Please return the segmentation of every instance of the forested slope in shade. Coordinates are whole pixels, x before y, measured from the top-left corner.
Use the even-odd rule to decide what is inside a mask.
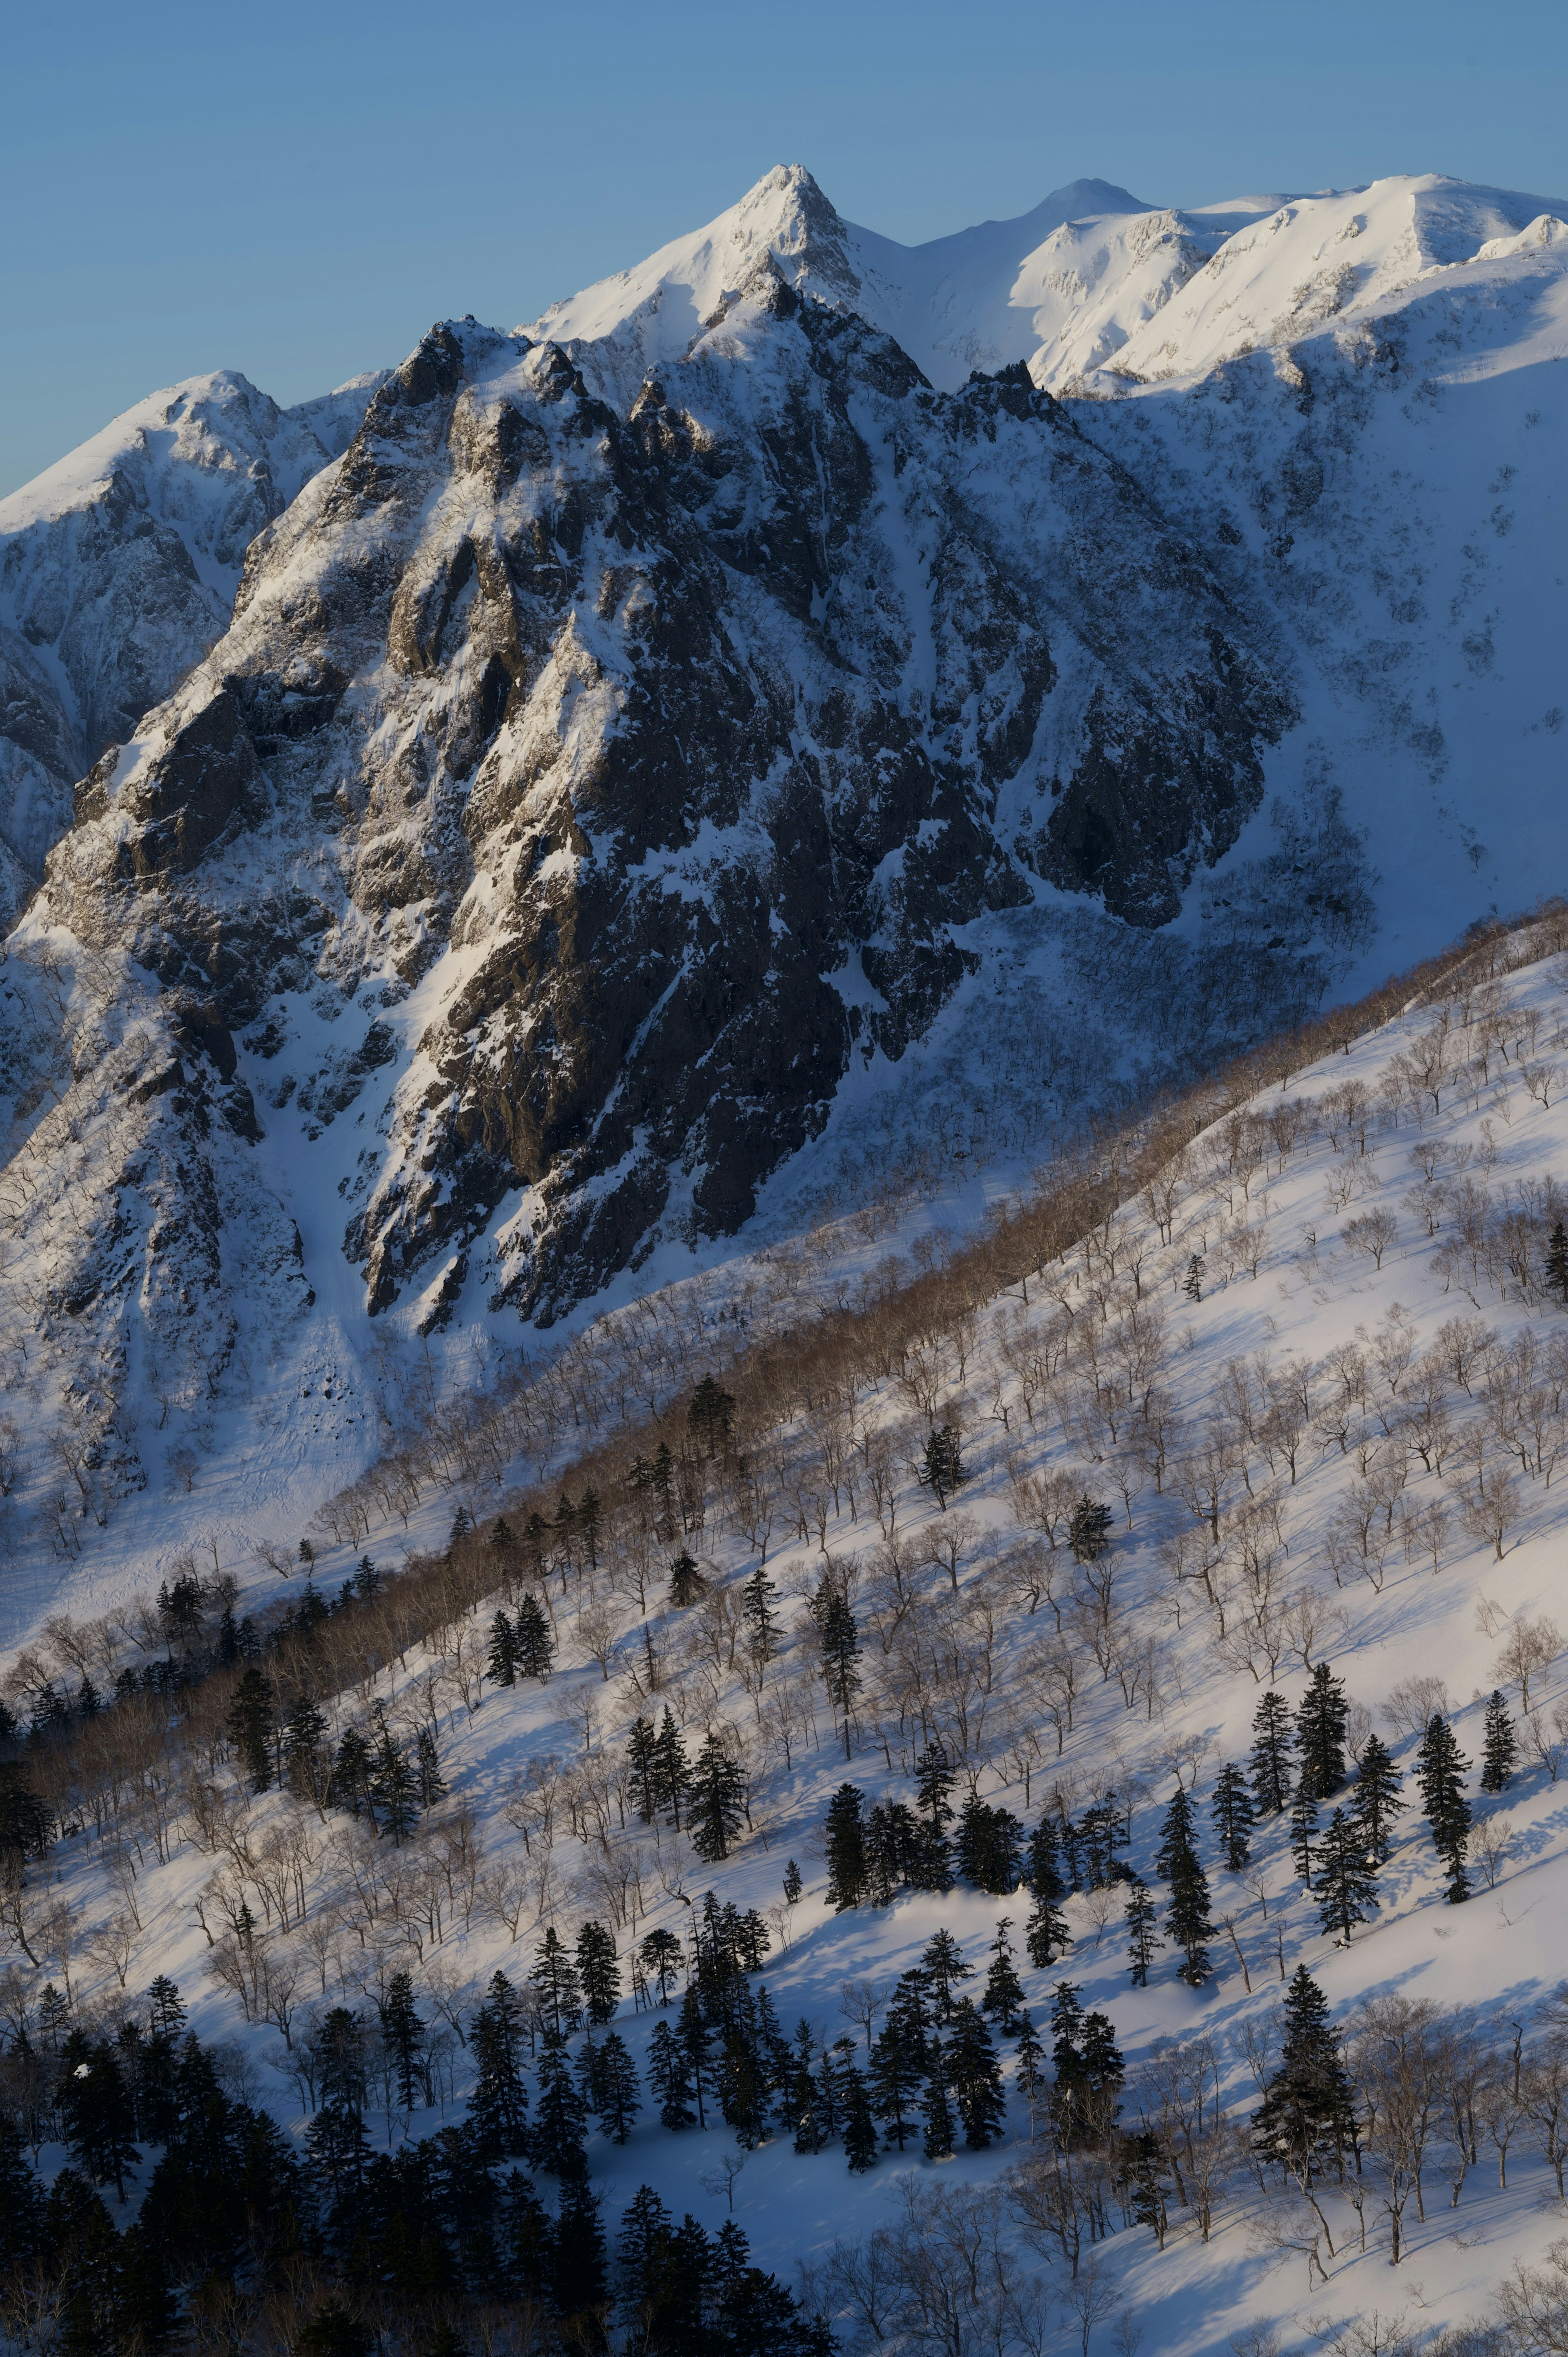
[[[511,1403],[509,1442],[554,1453],[548,1488],[509,1491],[499,1426],[451,1424],[385,1488],[334,1507],[272,1615],[235,1617],[233,1584],[193,1563],[139,1614],[55,1625],[9,1673],[11,1706],[38,1728],[9,1774],[5,2110],[47,2177],[70,2158],[38,2243],[17,2195],[13,2303],[82,2296],[84,2253],[130,2318],[166,2294],[193,2319],[234,2274],[234,2347],[284,2347],[318,2300],[411,2350],[443,2322],[451,2346],[789,2347],[1006,2350],[1427,2345],[1481,2315],[1509,2348],[1552,2347],[1568,2101],[1564,2016],[1560,1463],[1568,1436],[1568,1251],[1557,1185],[1568,1049],[1558,919],[1446,960],[1380,1024],[1304,1070],[1284,1043],[1213,1119],[1101,1139],[1079,1178],[1091,1222],[1024,1211],[988,1264],[981,1253],[663,1392],[655,1419],[589,1351],[536,1389],[570,1399],[592,1453],[574,1458],[542,1396]],[[252,2231],[192,2185],[205,2149],[250,2172]],[[450,1537],[392,1574],[398,1534],[436,1517]],[[170,1981],[217,2070],[179,2046]]]

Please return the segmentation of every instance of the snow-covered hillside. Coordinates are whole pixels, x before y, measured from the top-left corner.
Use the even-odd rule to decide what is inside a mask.
[[[384,371],[372,373],[287,413],[234,371],[220,371],[153,393],[0,505],[0,920],[14,911],[70,817],[70,789],[110,742],[129,737],[145,713],[170,692],[227,627],[247,546],[321,467],[345,448]]]
[[[1489,2305],[1513,2262],[1534,2267],[1561,2232],[1561,1984],[1568,1908],[1561,1768],[1568,1750],[1560,1598],[1568,1437],[1568,1246],[1561,1239],[1568,1123],[1568,982],[1557,919],[1530,937],[1494,938],[1391,1021],[1304,1071],[1283,1050],[1170,1160],[1138,1166],[1135,1184],[1029,1266],[1020,1220],[987,1299],[978,1254],[926,1280],[924,1317],[888,1312],[897,1273],[868,1264],[858,1318],[758,1369],[733,1361],[739,1422],[657,1372],[563,1380],[599,1494],[589,1516],[573,1439],[540,1402],[521,1421],[554,1478],[519,1496],[479,1426],[446,1429],[440,1483],[361,1507],[314,1568],[320,1591],[457,1516],[446,1602],[425,1605],[426,1642],[361,1587],[308,1643],[263,1656],[277,1715],[311,1692],[331,1724],[294,1751],[295,1792],[247,1793],[236,1749],[208,1749],[205,1772],[133,1847],[138,1788],[176,1789],[156,1761],[109,1782],[101,1732],[71,1736],[84,1829],[12,1908],[38,1963],[16,1973],[8,2015],[38,2028],[44,1981],[70,1974],[78,2021],[103,2035],[158,1969],[177,1980],[203,2037],[232,2040],[228,2072],[320,2159],[332,2147],[312,2057],[329,2006],[358,2009],[365,2040],[393,2039],[392,1975],[406,1969],[426,2040],[411,2102],[360,2094],[375,2141],[396,2146],[462,2115],[481,2050],[457,2043],[498,1969],[524,1995],[546,1932],[610,1931],[624,1993],[650,1933],[679,1941],[678,2001],[711,1889],[768,1951],[749,1970],[820,2091],[763,2057],[761,2087],[715,2059],[705,2127],[661,2128],[649,2072],[664,2011],[655,1988],[615,2014],[642,2107],[621,2142],[590,2126],[585,2158],[611,2229],[640,2184],[717,2230],[730,2204],[759,2261],[786,2274],[799,2261],[849,2350],[1102,2348],[1264,2349],[1379,2315],[1378,2345],[1417,2348]],[[1110,2018],[1126,2068],[1120,2126],[1155,2139],[1134,2152],[1086,2130],[1063,2152],[1045,2097],[1027,2101],[1004,2006],[991,2008],[1008,2093],[1000,2132],[947,2158],[886,2149],[854,2174],[821,2106],[850,2103],[898,1977],[950,1933],[982,1991],[1004,1917],[1036,2028],[1065,1981]],[[917,1761],[937,1745],[964,1800],[1056,1828],[1073,1866],[1066,1953],[1039,1966],[1022,1953],[1034,1896],[1004,1869],[831,1906],[822,1835],[834,1792],[915,1805]],[[1324,1795],[1310,1887],[1293,1860],[1292,1820],[1262,1813],[1245,1867],[1227,1867],[1209,1814],[1222,1765],[1248,1760],[1265,1693],[1293,1714],[1324,1668],[1346,1693],[1347,1787]],[[1302,1965],[1324,1991],[1352,2068],[1361,2163],[1296,2184],[1268,2152],[1249,2160],[1248,2120],[1280,2063],[1281,1984]],[[16,1704],[171,1660],[211,1643],[224,1588],[191,1565],[188,1606],[64,1627],[11,1674]],[[1191,1795],[1213,1931],[1187,1979],[1175,1943],[1130,1977],[1125,1882],[1091,1864],[1108,1820],[1165,1923],[1173,1898],[1155,1854],[1176,1791]],[[745,1799],[715,1845],[639,1808],[628,1742],[667,1709],[689,1755],[726,1761]],[[395,1841],[387,1777],[367,1819],[306,1793],[346,1730],[381,1731],[448,1786]],[[1354,1809],[1376,1735],[1404,1781],[1347,1943],[1325,1919],[1332,1809]],[[1455,1905],[1423,1813],[1413,1754],[1435,1713],[1466,1754],[1468,1897]],[[552,1632],[554,1674],[508,1685],[484,1668],[497,1609]],[[1486,1698],[1498,1689],[1518,1752],[1500,1789],[1478,1786]],[[669,1474],[653,1461],[637,1382],[661,1386]],[[961,2010],[911,2113],[978,2033]],[[1093,1188],[1141,1152],[1137,1132],[1100,1142]],[[1109,1544],[1068,1534],[1083,1498],[1108,1509]],[[963,1460],[933,1490],[930,1437],[950,1426]],[[539,2083],[535,2181],[556,2194]],[[686,1604],[664,1594],[677,1550],[691,1555]],[[563,1480],[580,1503],[531,1524]],[[757,1634],[765,1565],[777,1625]],[[1164,2206],[1139,2217],[1138,2168]],[[944,2298],[962,2333],[937,2337]]]

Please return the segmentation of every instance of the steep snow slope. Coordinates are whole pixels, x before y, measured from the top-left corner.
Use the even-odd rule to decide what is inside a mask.
[[[442,2116],[466,2095],[474,2059],[440,2032],[435,2004],[472,2008],[497,1968],[521,1983],[542,1930],[609,1921],[621,1956],[655,1926],[689,1945],[702,1893],[763,1913],[773,1941],[763,1975],[787,2034],[803,2018],[811,2056],[846,2030],[845,1983],[887,1985],[946,1929],[979,1975],[1004,1916],[1019,1951],[1029,1894],[897,1891],[890,1906],[829,1907],[819,1841],[829,1797],[848,1778],[873,1802],[911,1799],[914,1755],[935,1736],[977,1794],[1030,1824],[1113,1794],[1131,1817],[1129,1859],[1167,1904],[1155,1859],[1160,1817],[1177,1782],[1194,1792],[1216,1923],[1210,1978],[1188,1987],[1165,1948],[1145,1987],[1129,1986],[1120,1888],[1068,1900],[1071,1948],[1047,1970],[1019,1964],[1036,2025],[1064,1978],[1111,2016],[1130,2070],[1124,2124],[1161,2123],[1175,2064],[1197,2072],[1217,2128],[1212,2232],[1173,2188],[1168,2249],[1106,2201],[1108,2236],[1090,2251],[1104,2332],[1117,2308],[1184,2357],[1380,2311],[1383,2345],[1458,2323],[1560,2233],[1561,2208],[1531,2125],[1505,2119],[1507,2190],[1482,2127],[1479,2167],[1466,2157],[1465,2055],[1434,2042],[1422,2212],[1402,2157],[1373,2128],[1349,2190],[1367,2195],[1363,2226],[1331,2175],[1316,2187],[1333,2245],[1234,2141],[1276,2056],[1280,1975],[1305,1963],[1352,2035],[1360,2004],[1412,1999],[1478,2043],[1472,2105],[1484,2122],[1509,2095],[1516,2027],[1529,2064],[1568,1941],[1563,1632],[1555,1625],[1564,1533],[1568,1321],[1542,1265],[1568,1146],[1563,970],[1551,962],[1488,976],[1484,960],[1428,1005],[1240,1107],[1084,1243],[914,1359],[754,1439],[754,1481],[777,1498],[768,1565],[785,1620],[780,1652],[756,1662],[735,1607],[758,1556],[745,1485],[713,1476],[706,1522],[684,1532],[711,1585],[695,1610],[639,1603],[675,1544],[649,1547],[631,1490],[607,1498],[596,1566],[553,1565],[542,1585],[560,1649],[549,1684],[488,1685],[478,1665],[494,1598],[335,1703],[333,1738],[379,1703],[400,1738],[434,1727],[451,1798],[403,1849],[219,1769],[199,1848],[189,1824],[136,1875],[128,1983],[170,1973],[205,2034],[234,2037],[285,2127],[301,2137],[314,2100],[250,1991],[292,1990],[295,2043],[329,2002],[373,2006],[400,1963],[435,2035]],[[1245,1758],[1264,1685],[1298,1703],[1310,1663],[1328,1662],[1351,1700],[1351,1756],[1378,1731],[1405,1775],[1405,1803],[1368,1917],[1345,1946],[1323,1928],[1279,1818],[1262,1822],[1248,1874],[1224,1868],[1207,1813],[1219,1764]],[[851,2177],[837,2142],[800,2154],[783,2100],[733,2183],[734,2208],[764,2263],[787,2269],[890,2222],[904,2191],[998,2188],[1037,2136],[1004,2037],[1011,2097],[1002,2142],[935,2166],[910,2151]],[[628,1726],[649,1706],[648,1664],[691,1749],[716,1729],[748,1781],[748,1820],[718,1864],[664,1823],[640,1824],[624,1779]],[[1478,1821],[1469,1901],[1449,1906],[1412,1776],[1415,1727],[1440,1709],[1477,1763],[1484,1695],[1503,1687],[1522,1752],[1505,1792],[1466,1785]],[[650,2018],[623,2004],[617,2022],[644,2077],[642,2113],[624,2145],[595,2133],[587,2155],[612,2221],[641,2182],[717,2226],[730,2127],[662,2131],[646,2082]],[[122,1972],[81,1933],[124,1916],[114,1836],[85,1833],[32,1908],[74,1905],[79,2003],[116,2012]],[[822,1691],[808,1599],[826,1573],[840,1579],[859,1625],[861,1684],[846,1748]],[[1110,1553],[1080,1568],[1047,1514],[1051,1476],[1114,1507]],[[943,1510],[913,1479],[932,1414],[962,1426],[969,1479]],[[999,2221],[1015,2286],[1036,2276],[1058,2332],[1075,2331],[1069,2271]],[[202,1935],[244,1896],[261,1927],[242,1970]],[[438,1543],[454,1504],[521,1513],[486,1480],[433,1499],[422,1532]],[[133,1649],[113,1630],[70,1632],[102,1677]],[[435,2112],[387,2099],[386,2140],[433,2132]],[[280,1928],[274,1860],[294,1857],[301,1883]],[[1391,2271],[1388,2206],[1404,2199],[1404,2259]],[[360,1536],[320,1565],[324,1589],[349,1571]],[[781,1904],[787,1858],[804,1868],[806,1897]],[[403,1543],[397,1522],[368,1534],[372,1553]],[[849,2348],[879,2341],[840,2309]]]
[[[779,167],[765,177],[736,205],[694,235],[673,241],[639,264],[551,307],[521,332],[594,350],[592,360],[628,403],[647,370],[676,361],[766,256],[798,291],[845,306],[896,339],[934,384],[952,391],[972,373],[1026,361],[1037,383],[1054,391],[1110,356],[1155,312],[1233,230],[1279,204],[1272,196],[1187,213],[1157,210],[1103,180],[1075,180],[1016,220],[980,225],[912,248],[843,221],[803,167]]]
[[[1229,237],[1203,271],[1175,291],[1164,310],[1129,338],[1113,362],[1113,373],[1133,377],[1197,376],[1251,350],[1299,340],[1330,320],[1371,315],[1420,284],[1514,252],[1521,241],[1549,247],[1568,231],[1568,204],[1431,176],[1397,176],[1358,189],[1293,199]]]
[[[107,742],[129,737],[145,711],[163,699],[227,627],[246,549],[257,532],[289,504],[307,479],[345,447],[383,372],[371,374],[287,414],[236,372],[222,371],[154,393],[24,488],[0,501],[0,920],[38,877],[47,853],[70,819],[70,786],[92,765]]]

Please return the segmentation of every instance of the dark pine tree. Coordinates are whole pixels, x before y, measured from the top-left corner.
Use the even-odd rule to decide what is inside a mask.
[[[1345,2156],[1356,2149],[1357,2126],[1352,2092],[1342,2058],[1338,2035],[1331,2027],[1326,1998],[1305,1966],[1297,1967],[1284,2000],[1284,2033],[1280,2068],[1270,2081],[1252,2123],[1253,2149],[1308,2184],[1331,2164],[1342,2172]]]
[[[726,1857],[744,1814],[745,1779],[739,1765],[728,1756],[717,1733],[709,1733],[693,1766],[688,1824],[693,1847],[706,1863],[718,1863]]]
[[[862,1681],[858,1663],[859,1643],[857,1625],[840,1581],[825,1578],[815,1614],[822,1679],[836,1718],[842,1722],[845,1760],[852,1757],[852,1733],[854,1698]]]
[[[661,1926],[645,1936],[639,1946],[639,1953],[644,1974],[656,1984],[660,2008],[668,2006],[670,1991],[684,1960],[681,1942],[675,1934]]]
[[[560,2040],[578,2025],[582,2001],[581,1989],[575,1964],[553,1925],[548,1927],[536,1951],[535,1962],[528,1976],[538,1999],[541,2018],[546,2022],[551,2034]]]
[[[1450,1727],[1439,1714],[1433,1716],[1417,1753],[1418,1773],[1425,1815],[1436,1850],[1448,1874],[1447,1897],[1451,1904],[1464,1901],[1471,1893],[1465,1868],[1472,1814],[1462,1781],[1471,1764],[1461,1751]]]
[[[1155,1950],[1164,1944],[1157,1931],[1157,1910],[1146,1886],[1141,1878],[1134,1874],[1131,1878],[1130,1893],[1124,1914],[1128,1929],[1131,1983],[1135,1987],[1146,1986]]]
[[[671,1563],[669,1585],[670,1601],[674,1608],[683,1609],[696,1604],[706,1591],[707,1584],[695,1560],[685,1549],[682,1549]]]
[[[1519,1748],[1513,1722],[1500,1691],[1494,1690],[1486,1706],[1480,1789],[1487,1793],[1501,1793],[1511,1782]],[[1562,1223],[1558,1222],[1557,1232],[1562,1233]]]
[[[928,2057],[928,2073],[920,2107],[925,2125],[923,2143],[924,2157],[933,2161],[950,2158],[954,2151],[954,2122],[946,2077],[946,2057],[939,2040],[932,2039]]]
[[[1328,1663],[1319,1663],[1313,1670],[1295,1716],[1294,1742],[1302,1781],[1310,1781],[1317,1800],[1328,1800],[1344,1786],[1347,1775],[1345,1743],[1349,1711],[1342,1683],[1334,1677]]]
[[[1335,1934],[1337,1942],[1348,1944],[1353,1926],[1377,1909],[1377,1873],[1362,1831],[1353,1813],[1336,1807],[1323,1836],[1316,1862],[1316,1897],[1325,1932]]]
[[[1554,1222],[1551,1232],[1545,1261],[1545,1271],[1548,1282],[1556,1287],[1568,1303],[1568,1238],[1563,1220],[1559,1218]]]
[[[666,1706],[655,1744],[658,1766],[658,1805],[669,1813],[667,1821],[678,1832],[682,1826],[682,1812],[691,1788],[691,1770],[684,1746],[670,1708]]]
[[[959,1984],[973,1976],[974,1968],[967,1963],[956,1939],[945,1928],[939,1930],[920,1953],[919,1969],[924,1977],[934,2018],[944,2026],[953,2020],[959,2002]]]
[[[1287,1706],[1281,1695],[1270,1689],[1262,1695],[1253,1717],[1253,1743],[1250,1758],[1251,1781],[1257,1813],[1261,1816],[1283,1813],[1289,1803],[1293,1781],[1289,1770],[1291,1734]]]
[[[668,2129],[680,2130],[693,2126],[696,2118],[692,2068],[683,2044],[665,2019],[656,2023],[650,2040],[648,2063],[650,2086],[659,2100],[660,2123]]]
[[[1250,1835],[1255,1819],[1252,1800],[1244,1773],[1233,1763],[1226,1763],[1218,1777],[1210,1806],[1210,1815],[1220,1842],[1222,1860],[1228,1871],[1240,1873],[1250,1859]]]
[[[705,2096],[713,2083],[712,2043],[695,1984],[688,1984],[679,2012],[677,2036],[691,2075],[691,2083],[697,2105],[699,2126],[705,2129]]]
[[[901,2151],[915,2131],[921,2091],[929,2074],[929,2026],[921,1976],[917,1973],[903,1975],[888,2006],[886,2019],[875,2043],[869,2072],[872,2105],[888,2144]]]
[[[575,1965],[584,2008],[589,2024],[598,2027],[611,2020],[620,2002],[620,1977],[614,1936],[603,1925],[590,1919],[580,1930],[576,1944]]]
[[[991,1950],[992,1958],[982,1998],[982,2010],[993,2018],[1002,2035],[1012,2036],[1018,2028],[1024,1990],[1013,1960],[1013,1949],[1008,1936],[1012,1919],[1001,1917]]]
[[[638,2076],[629,2052],[618,2033],[611,2029],[599,2046],[593,2104],[604,2133],[617,2145],[625,2145],[640,2104]]]
[[[425,2040],[425,2026],[418,2012],[413,1991],[412,1976],[406,1969],[392,1974],[384,1998],[380,2001],[379,2009],[382,2038],[395,2070],[400,2103],[405,2114],[413,2112],[423,2092],[422,2060]]]
[[[1048,1813],[1043,1816],[1030,1841],[1027,1860],[1027,1878],[1035,1903],[1026,1929],[1026,1945],[1032,1965],[1047,1970],[1071,1945],[1071,1935],[1061,1904],[1068,1892],[1060,1869],[1057,1826]]]
[[[227,1723],[229,1736],[255,1792],[266,1792],[272,1781],[272,1740],[274,1693],[271,1683],[253,1663],[242,1674],[230,1706]]]
[[[80,2029],[71,2030],[61,2048],[59,2107],[64,2143],[96,2186],[113,2179],[119,2200],[124,2201],[125,2172],[137,2159],[134,2107],[114,2049],[109,2042],[94,2043]]]
[[[573,2072],[564,2038],[551,2029],[543,2033],[537,2068],[537,2095],[529,2138],[528,2155],[533,2164],[565,2182],[585,2175],[584,2137],[587,2108]]]
[[[1295,1869],[1305,1889],[1311,1891],[1317,1850],[1318,1815],[1317,1796],[1310,1781],[1304,1776],[1297,1787],[1292,1804],[1290,1823],[1290,1851]]]
[[[536,1597],[530,1590],[522,1596],[516,1616],[513,1648],[515,1667],[519,1674],[543,1681],[549,1677],[554,1647],[549,1622]]]
[[[521,2054],[524,2022],[522,2004],[505,1974],[497,1970],[477,2011],[470,2035],[470,2049],[476,2065],[476,2082],[468,2117],[486,2161],[512,2158],[525,2151],[527,2128],[527,2101]]]
[[[1392,1822],[1406,1805],[1402,1796],[1403,1778],[1383,1742],[1375,1735],[1369,1738],[1362,1749],[1351,1804],[1365,1853],[1379,1868],[1387,1863],[1392,1852]]]
[[[860,1905],[865,1886],[866,1866],[862,1816],[863,1796],[859,1789],[846,1782],[840,1786],[828,1805],[825,1833],[825,1851],[828,1873],[826,1896],[839,1912]]]
[[[803,1894],[804,1884],[796,1862],[791,1858],[787,1863],[783,1878],[783,1892],[786,1903],[791,1907],[797,1904]]]
[[[1178,1975],[1196,1987],[1210,1977],[1212,1969],[1206,1943],[1213,1937],[1213,1927],[1208,1919],[1210,1897],[1207,1879],[1198,1858],[1194,1839],[1194,1812],[1191,1798],[1178,1785],[1162,1824],[1161,1865],[1168,1881],[1170,1896],[1165,1921],[1172,1942],[1184,1952]]]
[[[1044,2064],[1046,2050],[1026,2007],[1022,2014],[1015,2051],[1017,2086],[1029,2107],[1032,2142],[1037,2108],[1047,2084]]]
[[[945,1512],[946,1501],[969,1477],[962,1461],[961,1436],[951,1422],[946,1422],[940,1429],[933,1427],[925,1445],[919,1479],[937,1497],[940,1508]]]
[[[1084,1493],[1072,1509],[1069,1527],[1069,1544],[1075,1560],[1081,1564],[1095,1561],[1106,1553],[1111,1544],[1113,1518],[1111,1508]]]
[[[952,2032],[946,2048],[945,2062],[953,2104],[963,2128],[966,2147],[983,2149],[997,2138],[1005,2121],[1005,2095],[1000,2062],[984,2018],[972,2002],[965,1998],[957,2008]]]
[[[853,2061],[843,2061],[838,2071],[838,2093],[844,2154],[851,2173],[865,2173],[875,2166],[879,2150],[878,2134],[865,2078]]]
[[[660,1771],[656,1738],[650,1722],[640,1716],[634,1720],[628,1740],[628,1760],[631,1801],[644,1824],[652,1824],[659,1807]]]
[[[419,1725],[415,1733],[414,1775],[418,1807],[424,1812],[433,1808],[446,1795],[447,1787],[441,1772],[435,1731],[426,1723]]]
[[[742,1612],[750,1631],[753,1652],[757,1662],[766,1665],[779,1650],[778,1634],[779,1617],[776,1608],[778,1589],[761,1565],[745,1583],[742,1594]]]
[[[517,1645],[515,1630],[505,1610],[498,1611],[490,1626],[485,1672],[493,1684],[503,1687],[515,1686],[517,1673]]]

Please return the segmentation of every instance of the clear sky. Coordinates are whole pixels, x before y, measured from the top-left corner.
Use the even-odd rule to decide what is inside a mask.
[[[0,59],[6,103],[0,156],[0,491],[25,480],[150,390],[218,365],[237,367],[285,404],[403,356],[435,317],[469,312],[504,328],[722,210],[777,161],[805,162],[845,216],[908,242],[1027,210],[1056,186],[1089,175],[1121,183],[1146,200],[1177,205],[1429,169],[1550,196],[1568,196],[1568,6],[1561,0],[660,0],[580,5],[467,0],[456,8],[353,0],[177,9],[56,2],[10,14]]]

